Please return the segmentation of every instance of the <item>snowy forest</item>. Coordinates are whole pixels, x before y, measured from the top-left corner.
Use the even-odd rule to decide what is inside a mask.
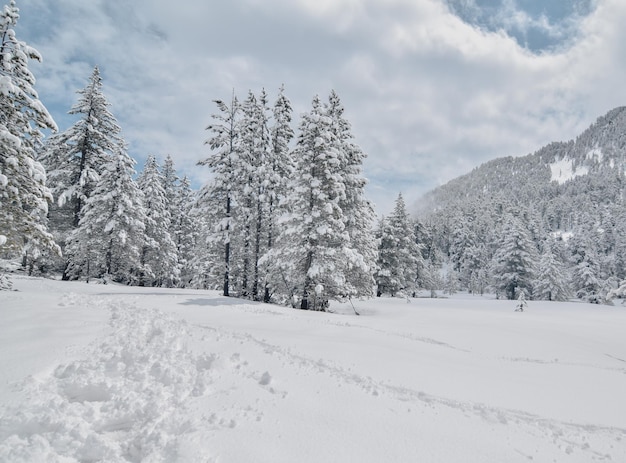
[[[478,294],[492,292],[504,299],[528,298],[559,301],[572,298],[604,304],[626,293],[626,237],[623,232],[626,221],[623,201],[626,140],[626,120],[624,108],[609,113],[574,142],[552,144],[527,157],[498,159],[432,192],[412,207],[400,193],[391,214],[379,218],[365,194],[364,153],[356,142],[339,95],[333,91],[325,98],[314,96],[309,110],[297,120],[283,86],[272,101],[265,90],[215,101],[214,114],[206,129],[206,156],[197,163],[211,172],[211,181],[198,190],[177,173],[174,158],[166,153],[146,153],[147,160],[138,173],[128,151],[121,127],[105,95],[104,84],[97,66],[67,108],[76,121],[67,129],[59,129],[35,91],[35,78],[28,68],[29,60],[41,60],[39,53],[15,36],[14,27],[19,17],[14,1],[3,9],[0,21],[0,258],[4,262],[18,261],[25,273],[90,282],[222,290],[224,295],[283,304],[302,309],[327,310],[329,302],[385,295],[404,297],[431,296],[463,290]],[[7,272],[0,274],[0,289],[12,287]]]

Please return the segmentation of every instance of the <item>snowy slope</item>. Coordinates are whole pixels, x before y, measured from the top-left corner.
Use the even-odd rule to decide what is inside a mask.
[[[528,312],[515,313],[513,302],[476,298],[358,301],[361,317],[352,316],[349,306],[334,305],[337,314],[312,313],[224,298],[212,292],[107,286],[18,278],[14,282],[19,292],[0,292],[0,462],[36,461],[299,462],[370,462],[393,461],[456,462],[559,462],[626,461],[626,309],[582,304],[530,302]]]

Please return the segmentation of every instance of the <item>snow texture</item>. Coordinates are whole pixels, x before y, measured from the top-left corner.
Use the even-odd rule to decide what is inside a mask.
[[[565,157],[550,164],[551,176],[551,181],[555,181],[560,184],[563,184],[572,179],[579,176],[583,176],[589,173],[589,166],[581,166],[575,167],[573,159]],[[594,154],[590,152],[590,157]]]
[[[405,300],[385,298],[356,302],[361,317],[350,315],[351,305],[330,305],[336,314],[307,312],[221,297],[215,292],[96,285],[14,277],[16,292],[0,292],[0,350],[0,461],[106,462],[291,462],[350,461],[510,462],[547,461],[569,462],[626,461],[626,347],[623,341],[624,308],[594,306],[580,303],[529,302],[524,314],[513,313],[515,302],[465,296],[452,299],[413,299],[409,305]]]

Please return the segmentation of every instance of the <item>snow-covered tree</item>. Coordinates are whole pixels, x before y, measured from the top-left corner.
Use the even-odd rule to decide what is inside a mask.
[[[533,285],[533,298],[538,300],[559,301],[566,301],[569,295],[569,291],[567,283],[567,279],[563,272],[563,263],[558,261],[553,252],[550,244],[544,245],[544,251],[541,256],[537,268],[536,279]]]
[[[140,284],[147,286],[173,286],[178,279],[179,271],[177,264],[177,248],[170,234],[171,220],[163,187],[163,179],[159,171],[159,167],[154,156],[148,156],[143,170],[138,178],[137,183],[144,196],[144,206],[146,215],[145,226],[145,239],[141,255],[142,273]]]
[[[195,195],[190,186],[190,181],[184,176],[178,187],[178,193],[176,198],[177,210],[178,212],[175,217],[176,223],[174,228],[175,232],[174,239],[177,249],[179,276],[179,286],[184,287],[191,285],[194,275],[193,261],[200,232],[200,225],[194,213]]]
[[[295,297],[302,309],[325,310],[329,300],[349,297],[353,289],[348,279],[350,269],[364,266],[362,256],[352,247],[349,234],[346,228],[346,219],[341,206],[346,200],[346,184],[342,169],[347,163],[344,152],[332,126],[332,119],[318,97],[313,98],[311,111],[303,115],[299,128],[298,139],[294,154],[296,164],[291,186],[291,195],[285,199],[286,214],[281,220],[281,233],[270,257],[274,264],[273,270],[282,276],[285,285],[284,292]]]
[[[525,290],[527,294],[532,294],[532,287],[538,262],[538,256],[535,243],[531,241],[528,231],[520,219],[511,214],[507,214],[501,233],[501,237],[497,245],[497,249],[494,256],[493,276],[494,286],[497,291],[502,293],[510,300],[516,299],[520,290]]]
[[[242,247],[240,251],[242,261],[241,276],[241,296],[256,300],[260,299],[260,289],[264,288],[259,261],[264,250],[266,241],[263,236],[265,231],[267,204],[265,190],[270,174],[267,158],[270,146],[270,136],[268,126],[266,94],[263,90],[258,100],[254,94],[250,91],[242,106],[241,134],[240,143],[240,155],[234,169],[240,179],[244,179],[243,188],[239,188],[238,195],[238,220],[240,227]]]
[[[212,116],[215,122],[209,125],[206,129],[211,132],[211,137],[205,142],[212,151],[209,157],[199,162],[199,164],[208,166],[214,174],[214,179],[209,189],[203,196],[208,203],[218,199],[222,204],[215,204],[215,209],[219,209],[219,215],[215,217],[217,223],[215,233],[223,247],[223,258],[220,265],[223,273],[223,283],[222,288],[224,296],[229,296],[231,287],[231,244],[233,221],[233,208],[235,201],[233,187],[241,184],[241,180],[233,168],[240,155],[238,145],[240,136],[239,117],[241,108],[239,102],[233,93],[230,105],[221,100],[215,100],[219,113]]]
[[[83,206],[94,190],[104,166],[124,143],[121,137],[121,128],[109,109],[110,104],[102,92],[102,81],[98,67],[95,67],[86,87],[78,91],[79,97],[77,102],[68,113],[80,117],[69,129],[52,137],[47,143],[44,158],[45,165],[49,172],[49,182],[61,208],[67,204],[71,218],[71,226],[76,229],[82,215]]]
[[[143,205],[143,195],[133,179],[135,161],[129,157],[124,149],[120,149],[104,166],[94,190],[84,205],[79,226],[70,233],[66,250],[68,261],[67,276],[73,279],[94,277],[109,279],[118,282],[129,284],[137,283],[142,270],[141,255],[143,249],[146,217]]]
[[[331,129],[337,140],[338,146],[342,153],[343,164],[341,169],[345,191],[345,197],[340,197],[339,206],[343,213],[345,229],[349,236],[351,250],[354,254],[353,259],[359,263],[350,268],[346,275],[350,296],[372,296],[375,284],[373,274],[376,263],[376,244],[373,229],[375,218],[375,214],[372,204],[365,196],[364,190],[368,180],[362,174],[362,165],[367,155],[353,142],[354,138],[349,121],[344,116],[344,108],[336,91],[331,91],[327,107],[327,113],[331,120]]]
[[[271,147],[267,154],[266,163],[267,176],[265,187],[265,195],[267,203],[267,219],[266,223],[267,247],[268,251],[274,248],[276,238],[279,234],[278,219],[282,214],[283,210],[280,206],[280,202],[288,196],[288,186],[294,171],[294,161],[289,145],[294,136],[294,132],[291,125],[293,111],[289,100],[284,93],[284,86],[281,86],[273,110],[273,124],[270,129],[270,135]],[[266,270],[266,280],[263,301],[270,302],[272,296],[272,280],[280,280],[280,276],[270,274],[267,270],[267,266],[272,266],[268,259],[264,263]]]
[[[383,221],[379,230],[379,240],[377,268],[375,276],[378,295],[387,294],[394,296],[400,294],[408,296],[416,292],[417,271],[420,260],[423,260],[414,235],[414,227],[408,213],[401,193],[396,200],[393,212]]]
[[[3,8],[0,18],[0,251],[16,253],[28,249],[35,254],[45,250],[60,252],[47,228],[45,220],[52,197],[50,190],[46,187],[46,170],[36,159],[36,152],[43,136],[41,130],[46,128],[56,130],[56,124],[40,100],[34,88],[35,78],[28,68],[28,60],[41,61],[41,55],[25,43],[17,39],[14,28],[19,18],[19,11],[14,0]]]

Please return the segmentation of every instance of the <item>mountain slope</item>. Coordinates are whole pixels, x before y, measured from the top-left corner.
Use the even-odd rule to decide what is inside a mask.
[[[523,251],[535,256],[523,271],[536,278],[542,273],[538,255],[555,254],[543,262],[554,258],[563,272],[563,281],[558,285],[571,288],[571,294],[588,301],[607,301],[620,282],[626,278],[626,208],[624,203],[626,160],[626,107],[619,107],[601,117],[573,141],[552,143],[527,156],[501,158],[485,163],[468,174],[457,178],[425,195],[416,207],[418,219],[429,229],[442,263],[446,263],[454,277],[445,276],[450,281],[460,281],[460,287],[471,291],[491,285],[497,292],[495,270],[507,256],[498,252],[509,229],[506,224],[519,223],[532,240],[532,247]],[[515,289],[521,280],[511,273],[511,284]],[[534,293],[544,281],[536,280],[531,289]]]

